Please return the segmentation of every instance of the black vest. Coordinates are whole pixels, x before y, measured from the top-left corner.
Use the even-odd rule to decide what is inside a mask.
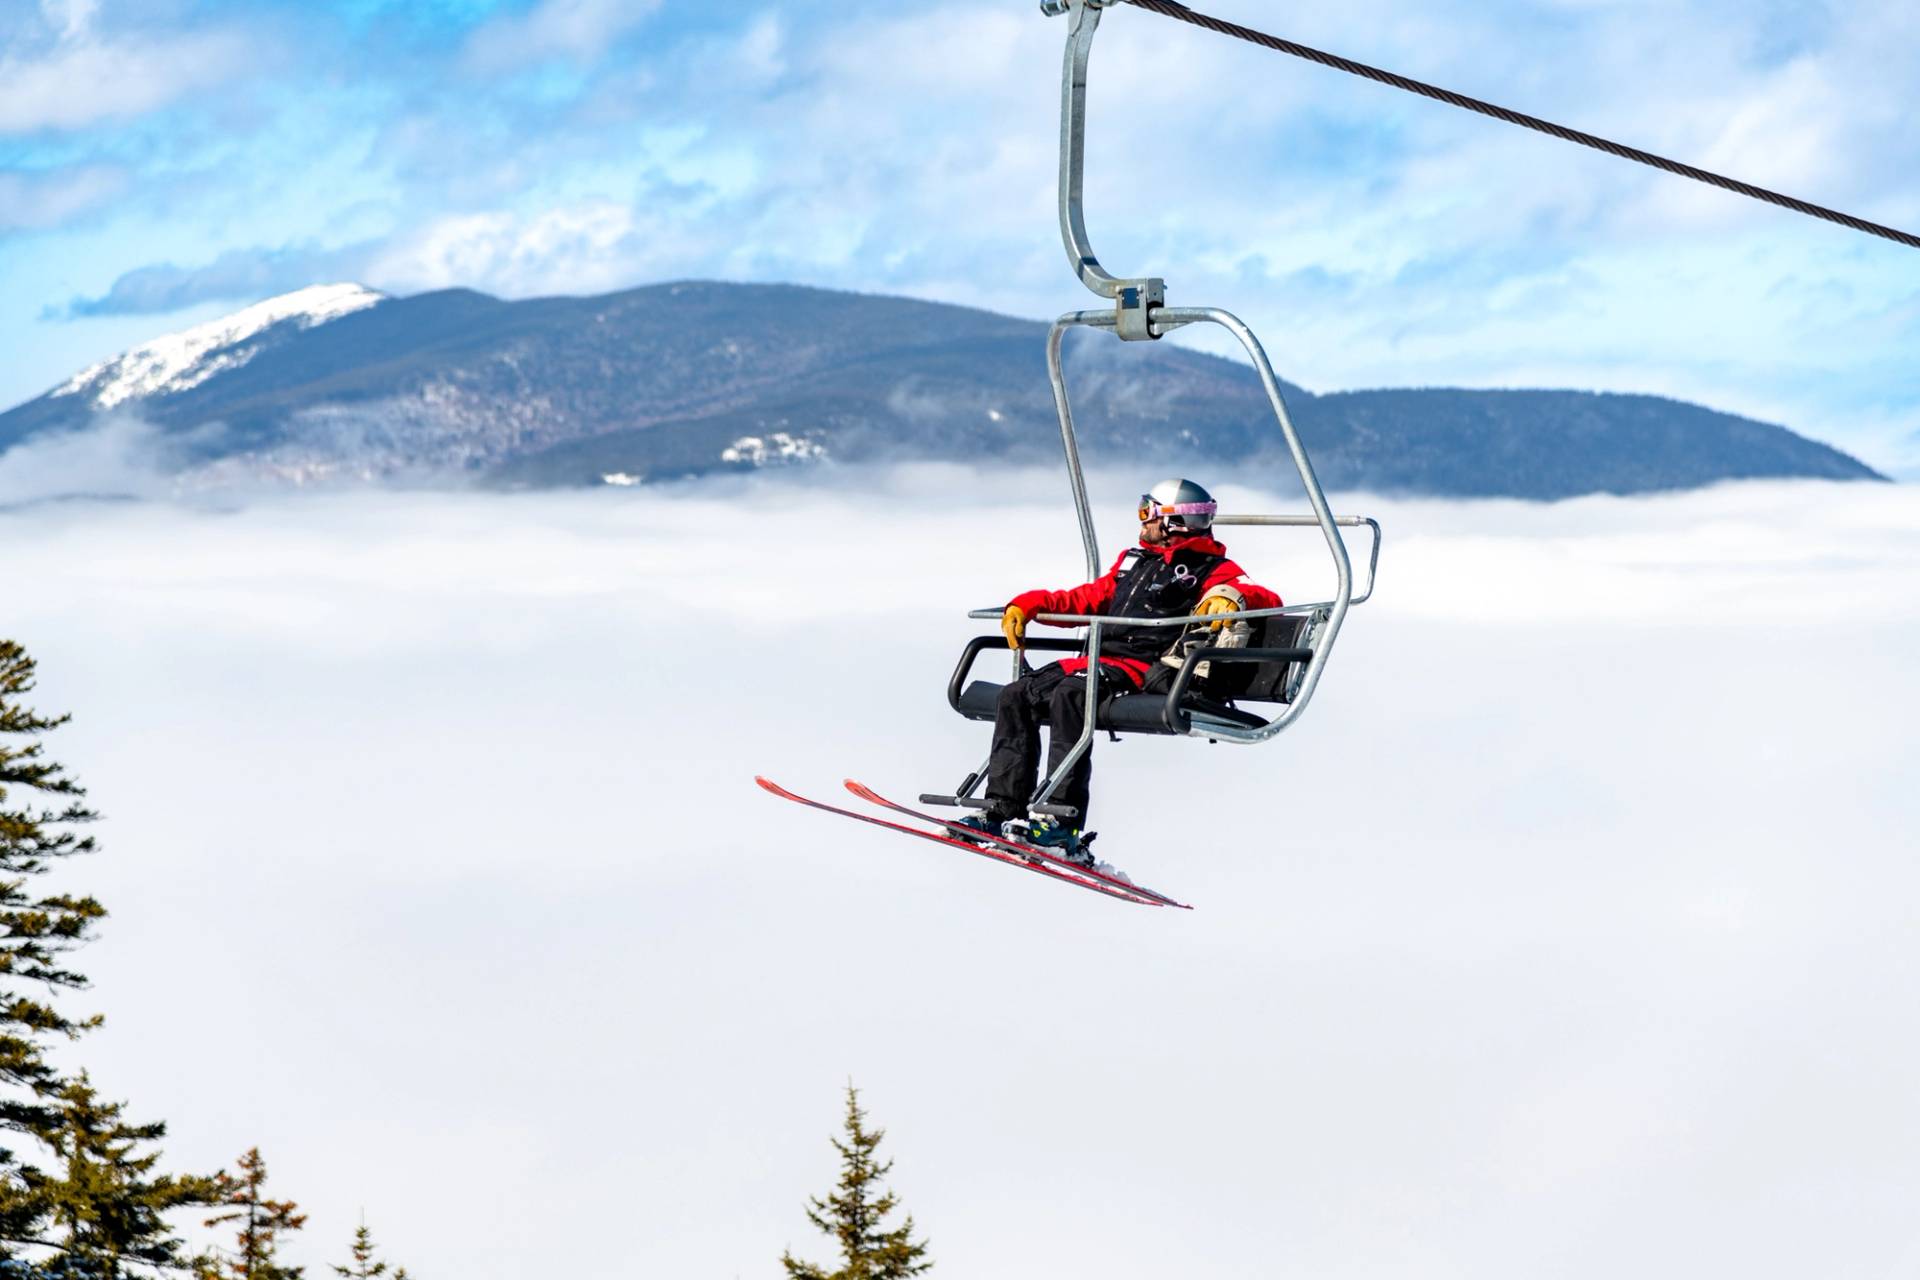
[[[1108,616],[1159,618],[1190,615],[1201,597],[1205,581],[1225,561],[1225,557],[1191,549],[1178,550],[1166,559],[1137,547],[1129,549],[1115,570],[1115,594],[1104,611]],[[1131,658],[1151,662],[1169,650],[1180,634],[1177,627],[1102,627],[1102,656]]]

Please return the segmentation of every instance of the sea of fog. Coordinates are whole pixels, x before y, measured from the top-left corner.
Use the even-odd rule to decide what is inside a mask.
[[[50,744],[104,811],[101,854],[60,873],[114,913],[82,963],[107,1023],[80,1055],[104,1091],[169,1124],[168,1163],[205,1169],[259,1144],[282,1193],[313,1214],[291,1258],[322,1271],[362,1217],[418,1278],[777,1276],[780,1251],[831,1261],[802,1209],[832,1185],[842,1087],[856,1082],[896,1164],[892,1180],[947,1277],[1682,1278],[1912,1275],[1920,1265],[1920,878],[1912,768],[1920,742],[1920,493],[1909,487],[1791,483],[1542,505],[1335,498],[1386,526],[1377,597],[1352,613],[1317,698],[1294,730],[1260,748],[1140,739],[1098,744],[1095,808],[1104,856],[1198,909],[1144,910],[776,801],[751,785],[756,772],[830,799],[848,775],[901,795],[950,786],[985,753],[986,732],[943,704],[969,609],[1084,573],[1061,478],[929,468],[835,474],[818,487],[748,481],[579,494],[334,494],[205,504],[68,502],[0,511],[6,633],[41,660],[40,708],[75,713]],[[1251,573],[1296,601],[1326,594],[1332,577],[1314,531],[1232,530],[1226,541]],[[1107,555],[1120,547],[1143,476],[1096,477]],[[1295,500],[1224,485],[1230,509],[1299,509]]]

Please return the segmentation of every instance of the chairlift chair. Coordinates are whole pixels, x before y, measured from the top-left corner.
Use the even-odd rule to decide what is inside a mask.
[[[1163,278],[1121,278],[1106,272],[1092,250],[1085,224],[1083,193],[1087,77],[1092,45],[1103,9],[1115,0],[1042,0],[1042,12],[1070,18],[1063,70],[1058,208],[1063,242],[1075,275],[1111,308],[1070,312],[1056,319],[1047,338],[1047,358],[1071,489],[1091,581],[1103,572],[1062,361],[1063,335],[1074,326],[1108,331],[1124,342],[1153,340],[1190,324],[1218,324],[1238,340],[1258,375],[1305,492],[1312,514],[1216,515],[1214,525],[1320,528],[1336,574],[1336,592],[1329,600],[1235,613],[1258,630],[1247,647],[1199,646],[1190,651],[1166,694],[1133,693],[1101,698],[1101,629],[1114,619],[1091,615],[1037,615],[1032,621],[1087,628],[1086,641],[1028,638],[1030,650],[1083,652],[1089,659],[1085,680],[1087,705],[1099,711],[1083,717],[1081,737],[1059,767],[1039,785],[1029,808],[1069,819],[1080,815],[1050,798],[1090,747],[1096,732],[1189,736],[1241,744],[1265,742],[1293,724],[1309,704],[1349,608],[1371,596],[1382,534],[1377,520],[1333,514],[1288,411],[1270,360],[1247,324],[1223,308],[1167,306]],[[948,703],[968,719],[992,721],[1001,684],[968,678],[982,652],[1009,647],[1005,637],[997,633],[970,638],[948,684]],[[1342,528],[1367,527],[1372,534],[1366,590],[1357,596]],[[985,809],[989,802],[975,795],[987,773],[984,761],[951,795],[924,794],[922,802]],[[1126,619],[1126,626],[1191,627],[1192,618]],[[1204,662],[1215,666],[1204,693],[1195,687],[1195,670]],[[1001,608],[972,610],[969,619],[998,620]],[[1272,717],[1246,708],[1249,702],[1281,707]],[[1013,657],[1013,678],[1026,672],[1023,653]]]

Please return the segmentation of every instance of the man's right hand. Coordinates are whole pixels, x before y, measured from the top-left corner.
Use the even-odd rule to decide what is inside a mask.
[[[1025,631],[1030,617],[1019,606],[1009,605],[1004,611],[1001,621],[1001,629],[1012,649],[1017,650],[1023,648]]]

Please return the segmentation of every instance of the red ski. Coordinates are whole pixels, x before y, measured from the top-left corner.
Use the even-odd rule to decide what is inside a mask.
[[[988,840],[996,848],[1016,855],[1030,864],[1037,861],[1107,885],[1134,896],[1147,898],[1161,905],[1191,910],[1190,906],[1121,877],[1068,861],[1052,850],[1004,837],[987,837],[955,821],[904,806],[888,799],[864,784],[848,779],[842,784],[852,794],[894,812],[935,825],[962,839],[973,841]]]
[[[1151,906],[1165,905],[1156,897],[1148,896],[1119,881],[1108,883],[1092,878],[1092,873],[1062,870],[1043,862],[1031,861],[1021,855],[983,846],[935,832],[912,827],[870,815],[816,801],[789,791],[764,777],[756,776],[755,781],[761,788],[774,795],[806,806],[959,849],[1128,902]]]

